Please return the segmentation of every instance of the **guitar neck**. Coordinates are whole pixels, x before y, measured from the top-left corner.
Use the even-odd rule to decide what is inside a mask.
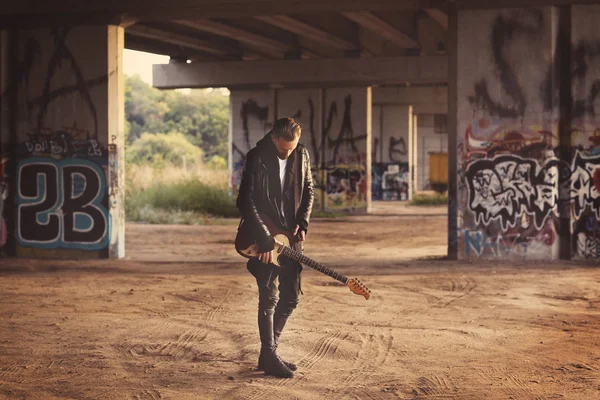
[[[344,284],[348,283],[349,278],[336,272],[313,260],[305,256],[301,253],[292,249],[287,246],[282,246],[282,254],[294,260],[310,267],[335,279]]]

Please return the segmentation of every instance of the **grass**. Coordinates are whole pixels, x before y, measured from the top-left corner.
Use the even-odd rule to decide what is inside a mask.
[[[433,194],[415,194],[409,204],[412,206],[431,206],[448,205],[448,199],[447,194],[435,193]]]
[[[199,167],[185,170],[178,167],[169,167],[157,169],[147,165],[140,166],[129,164],[126,171],[127,183],[125,210],[128,221],[132,221],[159,224],[224,224],[223,218],[236,218],[240,215],[235,205],[235,200],[229,197],[227,184],[228,178],[227,170],[211,170],[205,167]]]

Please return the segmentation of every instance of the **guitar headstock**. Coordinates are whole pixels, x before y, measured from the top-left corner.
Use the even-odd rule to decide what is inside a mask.
[[[352,278],[348,279],[347,285],[353,293],[364,296],[366,300],[368,300],[370,296],[370,292],[371,292],[359,279],[355,278]]]

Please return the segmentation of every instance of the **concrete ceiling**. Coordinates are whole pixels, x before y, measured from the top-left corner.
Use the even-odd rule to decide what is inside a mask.
[[[302,14],[268,15],[249,17],[182,19],[167,21],[151,21],[131,23],[126,29],[125,44],[126,48],[168,55],[177,60],[204,61],[318,59],[415,56],[445,54],[448,46],[447,40],[448,16],[442,9],[418,9],[381,12],[363,11]]]

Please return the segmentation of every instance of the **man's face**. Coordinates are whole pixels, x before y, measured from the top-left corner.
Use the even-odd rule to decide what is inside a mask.
[[[278,157],[283,160],[287,159],[295,148],[296,148],[299,141],[299,136],[292,141],[288,141],[283,138],[279,138],[272,136],[273,141],[277,150]]]

